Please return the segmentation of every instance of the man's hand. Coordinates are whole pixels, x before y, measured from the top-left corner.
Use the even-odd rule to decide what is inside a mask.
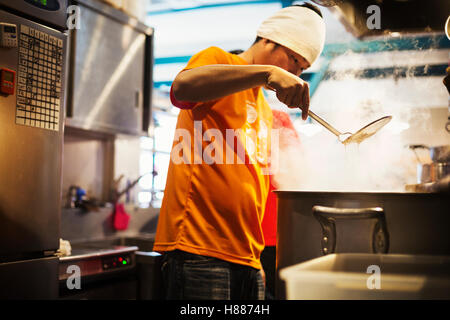
[[[277,98],[283,103],[287,105],[290,108],[300,108],[302,111],[302,119],[306,121],[308,114],[310,100],[309,93],[309,87],[308,83],[289,72],[274,66],[271,70],[267,79],[267,87],[276,91]]]

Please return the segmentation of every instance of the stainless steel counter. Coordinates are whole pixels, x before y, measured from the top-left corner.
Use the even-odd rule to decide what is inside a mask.
[[[98,275],[108,273],[128,270],[134,268],[136,264],[135,259],[135,253],[139,248],[135,246],[115,246],[104,248],[91,245],[79,245],[72,248],[72,255],[60,257],[59,272],[59,280],[66,280],[72,275],[77,266],[80,272],[80,276],[83,277]]]

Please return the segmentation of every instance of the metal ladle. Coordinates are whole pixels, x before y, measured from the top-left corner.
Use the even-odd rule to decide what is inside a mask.
[[[389,123],[393,116],[386,116],[372,122],[362,128],[355,133],[347,132],[342,133],[337,130],[327,122],[310,110],[309,109],[308,115],[327,129],[338,137],[338,140],[345,145],[351,143],[360,143],[373,135],[377,132],[388,123]],[[266,85],[266,88],[275,92],[277,90]]]
[[[373,135],[377,132],[388,123],[389,123],[393,116],[386,116],[372,122],[362,128],[353,134],[349,132],[342,133],[337,130],[332,126],[320,117],[311,111],[309,111],[308,115],[327,129],[338,137],[339,141],[344,144],[355,143],[360,143]]]

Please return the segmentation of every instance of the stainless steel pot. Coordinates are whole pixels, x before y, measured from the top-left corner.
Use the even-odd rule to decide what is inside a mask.
[[[430,147],[423,145],[409,145],[410,149],[412,149],[416,156],[418,161],[417,170],[417,183],[420,184],[435,182],[441,179],[450,174],[450,145],[434,147]],[[429,150],[429,155],[432,162],[429,164],[429,160],[425,161],[421,160],[421,159],[416,152],[417,149],[425,149]]]
[[[305,261],[331,253],[357,252],[362,253],[382,253],[450,255],[450,234],[449,230],[450,220],[450,198],[448,194],[428,193],[332,192],[276,191],[278,199],[277,242],[277,271],[285,267]],[[276,292],[277,298],[284,298],[283,283],[277,279]]]
[[[431,157],[434,162],[450,162],[450,145],[445,145],[447,146],[429,147]]]
[[[417,171],[418,169],[417,175],[419,184],[435,182],[445,177],[450,174],[450,162],[435,162],[428,164],[418,164]]]
[[[438,146],[434,147],[430,147],[423,145],[411,145],[409,146],[413,151],[416,149],[428,149],[430,153],[430,156],[433,162],[450,162],[450,145]]]

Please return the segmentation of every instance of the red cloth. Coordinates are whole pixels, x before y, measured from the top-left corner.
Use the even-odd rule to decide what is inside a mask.
[[[262,225],[263,233],[265,242],[265,246],[276,246],[277,220],[277,199],[276,194],[272,191],[277,189],[272,176],[270,176],[270,185],[268,197],[267,197],[265,213],[263,218]],[[282,147],[291,144],[298,144],[300,143],[298,135],[294,127],[289,115],[285,112],[277,110],[272,110],[273,116],[273,129],[285,128],[290,130],[281,131],[279,145]]]
[[[126,212],[124,206],[125,205],[121,203],[117,203],[115,204],[114,217],[114,221],[113,219],[114,224],[114,228],[117,230],[123,230],[127,229],[129,223],[130,217]]]
[[[277,220],[277,200],[276,193],[272,192],[275,188],[272,181],[272,176],[270,176],[270,185],[268,197],[266,203],[265,213],[263,218],[262,225],[263,232],[265,244],[265,246],[276,246]]]

